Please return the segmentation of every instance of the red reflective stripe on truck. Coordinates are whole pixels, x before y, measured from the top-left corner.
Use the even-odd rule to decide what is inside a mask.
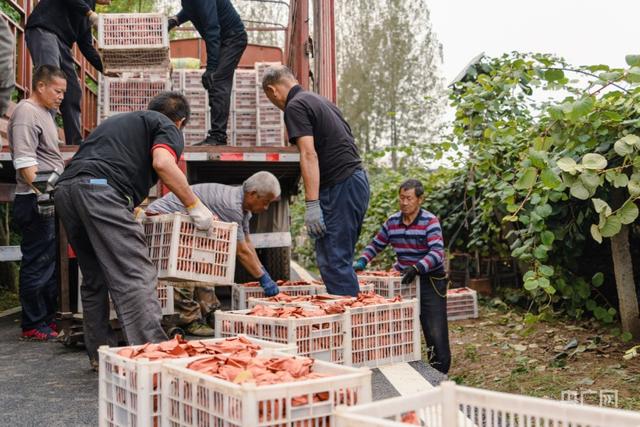
[[[244,157],[243,153],[221,153],[220,156],[220,160],[225,161],[243,161]]]
[[[277,153],[267,153],[266,156],[266,161],[280,161],[280,155]]]

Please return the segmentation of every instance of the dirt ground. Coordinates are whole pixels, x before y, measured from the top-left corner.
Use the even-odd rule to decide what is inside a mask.
[[[557,319],[550,322],[538,322],[527,326],[524,321],[524,312],[494,308],[487,302],[482,302],[480,309],[480,318],[450,322],[450,337],[453,360],[449,378],[460,384],[492,390],[547,398],[562,399],[563,391],[574,391],[584,402],[598,405],[601,397],[616,396],[609,391],[617,391],[617,408],[640,411],[640,356],[629,360],[622,359],[625,351],[640,343],[638,339],[626,343],[613,336],[609,329],[590,322],[582,322],[569,319]]]

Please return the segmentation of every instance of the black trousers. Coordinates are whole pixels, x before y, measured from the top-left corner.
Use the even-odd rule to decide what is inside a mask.
[[[226,141],[227,136],[226,132],[230,109],[230,102],[233,83],[234,72],[247,45],[247,34],[244,32],[233,34],[229,34],[222,38],[219,51],[219,61],[214,73],[214,83],[212,88],[208,92],[211,117],[211,126],[209,135],[220,141]]]
[[[55,34],[40,28],[31,28],[26,30],[25,37],[28,48],[35,68],[42,65],[51,65],[59,67],[66,74],[67,88],[60,110],[63,119],[65,140],[66,145],[78,145],[82,142],[81,123],[81,108],[82,90],[80,86],[71,49],[59,40]]]
[[[447,374],[449,370],[451,362],[451,356],[448,332],[447,307],[446,296],[448,280],[443,272],[442,274],[424,275],[420,275],[420,318],[423,332],[427,346],[429,357],[429,364],[442,373]]]
[[[21,249],[22,255],[19,277],[19,295],[22,308],[22,316],[21,325],[24,330],[35,328],[40,325],[52,322],[56,314],[58,294],[56,274],[56,256],[57,252],[55,232],[55,216],[42,216],[38,213],[37,198],[35,194],[27,194],[25,195],[16,195],[13,206],[13,218],[22,235]]]
[[[76,255],[84,279],[81,288],[85,345],[90,358],[97,360],[97,351],[100,345],[116,345],[115,336],[109,325],[109,293],[113,300],[119,321],[128,343],[133,345],[166,340],[167,336],[161,326],[161,309],[157,294],[157,271],[149,258],[146,242],[142,227],[135,220],[127,199],[109,185],[92,183],[88,176],[79,176],[58,184],[55,195],[55,205]]]

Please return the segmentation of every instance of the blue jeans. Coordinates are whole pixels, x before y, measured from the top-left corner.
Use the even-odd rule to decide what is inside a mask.
[[[332,294],[357,296],[359,289],[357,277],[352,266],[355,248],[360,232],[369,201],[369,186],[366,174],[363,170],[359,170],[345,180],[328,188],[320,190],[320,203],[327,229],[325,235],[315,241],[316,258],[321,275],[328,292]]]
[[[448,280],[444,272],[431,275],[420,275],[420,316],[421,324],[426,343],[429,356],[429,362],[434,368],[447,375],[451,362],[451,356],[448,333],[447,306],[446,294]]]
[[[56,258],[57,252],[55,230],[55,216],[42,217],[38,212],[36,194],[19,195],[15,197],[13,208],[13,218],[22,235],[21,249],[22,255],[19,276],[19,296],[22,308],[22,318],[21,325],[23,330],[32,329],[44,323],[48,324],[54,320],[57,308],[58,291],[56,273]]]

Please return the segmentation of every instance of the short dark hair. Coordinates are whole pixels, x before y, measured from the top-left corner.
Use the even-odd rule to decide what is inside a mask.
[[[170,91],[165,91],[155,96],[148,104],[148,110],[156,111],[163,114],[173,121],[176,122],[182,119],[185,119],[183,126],[187,124],[189,120],[191,112],[188,100],[184,95],[178,92]]]
[[[266,91],[267,87],[281,82],[284,80],[296,81],[295,77],[291,70],[287,67],[283,65],[275,65],[277,66],[272,66],[265,70],[262,80],[262,88]]]
[[[409,179],[405,181],[400,185],[399,192],[404,190],[405,191],[412,189],[414,189],[416,197],[421,197],[424,193],[424,189],[423,185],[420,180],[414,179]]]
[[[66,76],[64,73],[59,67],[51,65],[41,65],[34,70],[32,77],[32,90],[36,90],[38,83],[42,82],[48,84],[55,78],[60,78],[66,80]]]

